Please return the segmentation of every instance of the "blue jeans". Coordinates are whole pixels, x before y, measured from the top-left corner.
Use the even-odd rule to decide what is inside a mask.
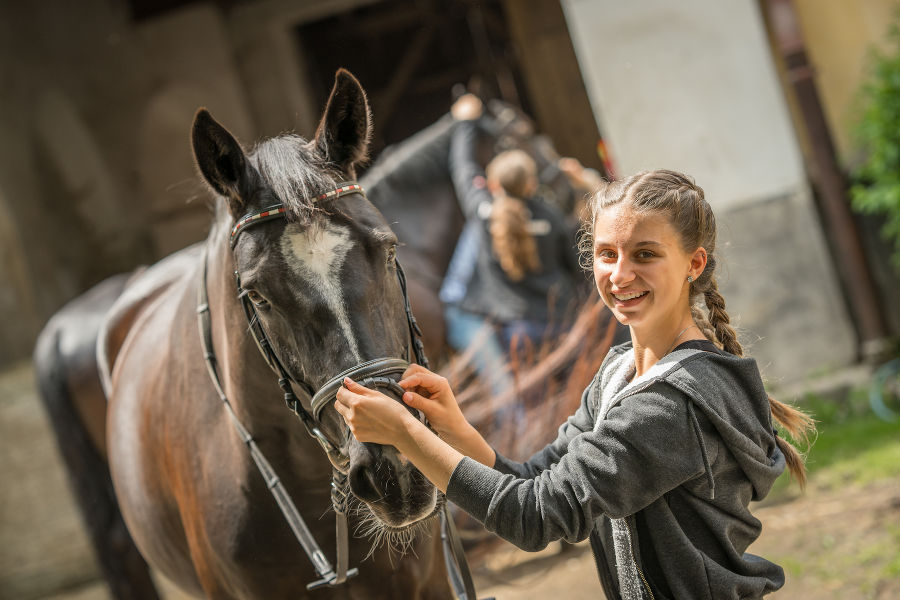
[[[448,343],[458,352],[462,353],[474,346],[473,366],[479,378],[488,383],[494,396],[498,396],[513,387],[513,382],[507,371],[504,351],[492,326],[483,316],[466,311],[455,305],[446,305],[444,309]]]

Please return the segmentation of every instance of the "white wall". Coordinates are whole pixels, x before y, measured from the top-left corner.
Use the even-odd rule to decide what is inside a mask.
[[[620,174],[664,166],[694,175],[717,206],[727,208],[744,201],[785,193],[805,183],[800,153],[770,55],[756,2],[745,0],[643,0],[639,2],[608,2],[593,0],[564,0],[563,4],[600,129],[609,139]]]
[[[647,169],[670,168],[691,174],[703,188],[720,221],[719,246],[726,262],[718,276],[732,316],[741,324],[741,337],[774,381],[790,381],[825,367],[845,365],[855,359],[856,340],[814,208],[798,144],[775,69],[758,5],[754,0],[701,0],[620,2],[597,0],[561,0],[599,128],[607,142],[620,176]]]

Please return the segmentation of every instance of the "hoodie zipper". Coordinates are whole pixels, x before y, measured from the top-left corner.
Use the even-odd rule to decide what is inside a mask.
[[[629,518],[625,517],[624,521],[629,534],[629,549],[631,553],[632,560],[639,575],[651,600],[655,600],[654,596],[647,580],[635,557],[634,544],[635,537],[632,530]]]

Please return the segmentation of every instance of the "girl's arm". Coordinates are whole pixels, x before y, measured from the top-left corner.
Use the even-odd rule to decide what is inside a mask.
[[[634,513],[683,482],[704,475],[704,464],[687,409],[688,398],[665,385],[661,390],[643,392],[627,398],[593,429],[575,436],[558,462],[533,477],[524,478],[502,473],[464,455],[432,433],[401,404],[378,392],[348,383],[348,389],[339,390],[337,407],[359,440],[394,445],[439,488],[447,493],[447,497],[483,523],[488,530],[526,550],[539,550],[552,540],[564,539],[573,542],[586,538],[600,514],[618,517]]]
[[[500,456],[465,418],[446,379],[414,363],[408,369],[399,383],[406,391],[402,400],[409,406],[423,412],[440,440],[463,456],[470,457],[481,464],[518,477],[531,478],[558,462],[567,451],[569,442],[577,436],[593,428],[594,418],[589,396],[595,382],[583,391],[580,408],[559,427],[557,438],[535,454],[526,463],[519,463]],[[433,446],[429,437],[430,431],[396,402],[375,391],[369,390],[348,379],[345,383],[345,389],[339,390],[336,408],[344,417],[357,439],[393,445],[399,449],[401,444],[416,441],[431,449],[418,455],[424,462],[430,456],[438,460],[440,444]]]
[[[521,548],[530,551],[542,549],[551,541],[563,539],[573,543],[586,538],[601,515],[617,518],[630,515],[646,507],[680,484],[696,478],[697,493],[707,493],[703,457],[688,414],[686,397],[671,388],[663,393],[641,393],[627,399],[609,411],[607,418],[599,422],[596,429],[582,434],[571,440],[567,451],[556,464],[531,478],[518,478],[512,475],[505,475],[465,458],[458,462],[448,483],[447,498],[484,524],[485,528]]]

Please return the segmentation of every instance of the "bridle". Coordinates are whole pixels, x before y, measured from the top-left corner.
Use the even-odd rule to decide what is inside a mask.
[[[345,377],[350,377],[369,387],[381,387],[403,392],[388,375],[401,375],[409,365],[409,350],[406,360],[388,357],[370,360],[355,366],[331,378],[317,391],[307,382],[301,378],[290,375],[271,344],[259,318],[256,308],[241,285],[239,273],[235,271],[234,275],[239,298],[253,337],[264,359],[278,377],[278,383],[283,392],[286,405],[300,419],[310,436],[319,442],[334,467],[344,473],[349,458],[341,453],[339,445],[325,436],[319,426],[321,412],[334,398]],[[285,218],[286,209],[283,204],[276,204],[254,213],[250,213],[237,220],[231,230],[230,246],[233,251],[242,232],[251,227],[275,219]],[[416,361],[427,368],[428,364],[420,338],[421,332],[412,314],[407,292],[405,275],[399,262],[394,260],[404,301],[406,314]],[[343,182],[335,188],[314,198],[313,204],[355,194],[366,197],[358,182]],[[293,391],[292,382],[302,388],[310,398],[310,410],[306,409],[300,402]]]
[[[387,389],[402,397],[403,390],[390,375],[400,376],[409,365],[410,353],[408,347],[406,360],[390,357],[369,360],[348,369],[331,378],[317,391],[306,381],[289,373],[277,355],[267,335],[254,305],[241,285],[239,273],[235,271],[234,275],[239,298],[251,332],[259,350],[269,366],[278,375],[278,384],[283,392],[286,405],[302,422],[309,435],[318,441],[335,469],[345,474],[349,458],[340,451],[341,444],[328,439],[319,426],[321,413],[333,400],[345,377],[350,377],[366,387]],[[405,274],[395,257],[394,262],[402,294],[413,354],[417,363],[429,367],[421,340],[421,331],[412,313],[408,295]],[[237,220],[231,231],[230,245],[233,252],[241,233],[249,227],[275,219],[283,219],[286,210],[283,204],[275,204],[255,213],[251,213]],[[316,197],[312,202],[317,203],[355,194],[366,197],[361,187],[357,182],[343,182],[333,189]],[[310,410],[305,408],[294,393],[292,382],[304,390],[310,399]]]
[[[331,404],[345,377],[350,377],[365,387],[389,390],[399,397],[405,392],[391,376],[399,377],[408,368],[410,357],[425,368],[429,366],[421,339],[422,333],[413,315],[408,295],[406,277],[398,260],[394,259],[409,330],[409,342],[406,359],[387,357],[369,360],[354,366],[332,377],[317,390],[301,378],[292,376],[277,355],[262,324],[254,305],[241,285],[238,271],[234,273],[238,296],[254,340],[266,362],[276,375],[287,406],[300,420],[308,434],[319,443],[332,465],[331,499],[336,516],[336,563],[334,568],[322,552],[271,465],[259,449],[249,431],[240,423],[222,387],[212,343],[212,330],[207,288],[207,250],[204,246],[202,279],[198,288],[198,324],[206,362],[211,379],[239,435],[250,450],[251,456],[294,533],[321,578],[308,584],[307,589],[338,585],[359,573],[357,568],[348,569],[348,542],[347,507],[350,494],[348,476],[350,458],[340,450],[343,445],[328,438],[319,426],[322,411]],[[445,561],[457,597],[475,600],[474,586],[458,535],[445,502],[441,516]],[[285,218],[286,208],[283,204],[275,204],[261,211],[248,214],[237,220],[231,230],[230,246],[233,251],[242,232],[251,227],[271,220]],[[314,198],[313,204],[355,194],[366,197],[362,187],[354,181],[341,183],[333,189]],[[297,384],[310,398],[308,411],[294,393],[292,382]]]

